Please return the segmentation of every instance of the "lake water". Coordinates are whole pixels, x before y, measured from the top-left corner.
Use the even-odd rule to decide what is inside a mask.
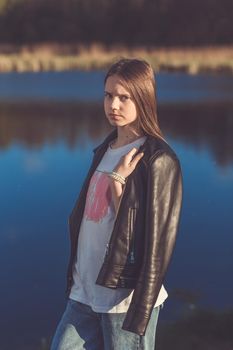
[[[69,253],[68,216],[71,211],[92,158],[92,149],[99,144],[111,129],[104,116],[102,104],[103,72],[86,72],[22,74],[0,74],[0,253],[1,265],[0,332],[1,350],[15,349],[32,350],[45,348],[46,339],[51,337],[64,307],[65,276]],[[168,322],[189,313],[198,308],[208,308],[221,310],[232,309],[233,281],[231,277],[233,265],[233,108],[233,77],[222,75],[211,75],[189,76],[185,74],[165,74],[158,74],[157,80],[160,124],[167,139],[180,159],[183,173],[184,191],[182,214],[176,247],[165,283],[169,296],[160,315],[161,322]]]

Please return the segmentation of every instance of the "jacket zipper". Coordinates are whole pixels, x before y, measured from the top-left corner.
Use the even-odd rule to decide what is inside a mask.
[[[133,231],[134,227],[135,211],[136,210],[132,208],[131,211],[130,216],[131,214],[130,219],[130,230],[132,237],[131,249],[130,254],[130,263],[134,263],[135,261],[135,235]]]
[[[103,256],[107,256],[109,251],[109,243],[107,243],[105,250],[105,255]]]
[[[114,225],[113,224],[113,228],[112,232],[114,229],[115,223],[116,221],[120,206],[125,190],[127,181],[127,180],[126,178],[126,182],[123,188],[122,193],[118,206],[115,216]],[[110,240],[109,243],[107,243],[105,250],[104,258],[106,258],[108,256],[110,248]]]

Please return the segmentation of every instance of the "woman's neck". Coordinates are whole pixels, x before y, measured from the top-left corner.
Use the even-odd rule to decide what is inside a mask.
[[[128,144],[133,142],[142,137],[146,135],[141,131],[134,131],[122,132],[122,131],[118,129],[117,137],[111,144],[111,148],[117,148]]]

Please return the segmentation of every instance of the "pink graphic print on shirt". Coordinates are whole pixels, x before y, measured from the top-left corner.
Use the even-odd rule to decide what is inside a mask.
[[[109,180],[106,174],[101,172],[95,171],[91,179],[88,190],[87,195],[85,208],[84,215],[85,218],[93,221],[98,222],[106,216],[109,207],[111,202],[111,190],[109,186]]]

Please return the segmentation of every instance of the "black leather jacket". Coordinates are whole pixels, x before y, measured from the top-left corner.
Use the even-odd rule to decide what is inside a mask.
[[[155,303],[162,285],[173,250],[176,238],[182,199],[182,178],[179,160],[174,152],[166,142],[149,135],[140,149],[145,154],[138,163],[135,169],[127,178],[116,215],[113,229],[106,252],[105,258],[96,281],[98,285],[110,288],[134,288],[133,296],[124,320],[122,329],[130,331],[139,335],[144,335]],[[67,298],[73,282],[72,273],[76,255],[79,230],[84,210],[86,196],[90,179],[106,150],[110,141],[117,137],[116,129],[107,136],[101,145],[94,149],[94,158],[76,203],[69,218],[69,224],[71,243],[71,253],[67,276]]]

